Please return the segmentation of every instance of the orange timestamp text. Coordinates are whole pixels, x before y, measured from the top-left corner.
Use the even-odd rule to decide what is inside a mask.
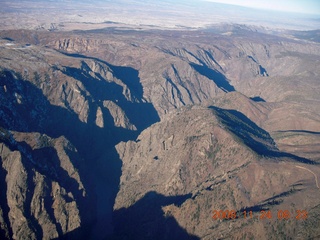
[[[308,212],[305,210],[297,210],[293,213],[288,210],[277,210],[277,212],[273,213],[269,210],[254,211],[250,210],[249,211],[245,210],[241,211],[229,210],[213,210],[213,213],[212,218],[215,220],[221,219],[222,220],[230,220],[242,218],[245,219],[251,219],[256,218],[262,220],[273,219],[273,216],[274,217],[280,220],[296,219],[297,220],[306,220],[308,217]]]

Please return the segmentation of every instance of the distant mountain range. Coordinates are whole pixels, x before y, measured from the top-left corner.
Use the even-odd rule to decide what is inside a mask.
[[[115,22],[139,27],[150,26],[169,29],[194,28],[194,29],[205,28],[214,24],[225,23],[229,23],[246,24],[271,28],[276,29],[309,30],[319,29],[319,16],[308,15],[261,10],[226,4],[217,3],[205,1],[188,0],[174,1],[139,1],[141,0],[131,1],[122,0],[114,1],[91,0],[75,1],[49,1],[39,0],[37,1],[30,0],[26,1],[3,1],[1,18],[0,29],[8,29],[13,27],[15,29],[25,28],[32,29],[49,29],[51,24],[60,25],[59,30],[84,29],[84,23],[87,29],[89,24],[101,24],[107,22]],[[91,29],[98,28],[109,27],[106,25],[94,25]],[[31,13],[34,17],[30,18]]]

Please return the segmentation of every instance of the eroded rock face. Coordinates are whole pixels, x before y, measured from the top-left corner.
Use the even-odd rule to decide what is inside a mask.
[[[131,202],[136,202],[147,192],[152,190],[162,194],[171,196],[187,194],[191,192],[208,179],[213,179],[224,172],[225,169],[231,170],[252,161],[255,157],[247,149],[243,149],[233,139],[219,122],[217,118],[210,109],[203,108],[199,107],[198,109],[187,110],[185,109],[175,115],[171,115],[160,123],[156,124],[144,131],[139,136],[136,141],[123,142],[117,145],[117,149],[123,162],[121,182],[121,187],[115,205],[115,209],[122,207],[129,207]]]
[[[42,238],[47,239],[58,238],[61,234],[74,231],[79,228],[82,222],[80,211],[82,210],[85,200],[86,192],[82,183],[77,168],[81,167],[81,163],[77,161],[77,153],[75,148],[65,138],[51,139],[38,133],[24,133],[18,132],[13,135],[6,137],[0,147],[1,151],[0,154],[2,162],[1,169],[1,174],[2,188],[5,193],[6,198],[1,198],[1,204],[4,216],[1,224],[5,226],[7,238],[11,234],[13,239],[21,239],[25,238],[34,239]],[[18,141],[23,138],[23,142]],[[75,158],[71,157],[72,154]]]
[[[215,107],[206,108],[202,107],[181,108],[176,114],[170,114],[159,123],[154,124],[139,135],[136,141],[122,142],[116,146],[118,152],[123,162],[120,188],[114,205],[115,233],[119,238],[134,236],[141,239],[147,239],[151,237],[157,239],[169,239],[173,236],[179,237],[179,226],[187,231],[188,235],[182,237],[193,239],[194,235],[202,239],[213,239],[218,233],[220,237],[237,237],[249,235],[255,238],[267,239],[265,233],[277,228],[272,235],[275,239],[283,234],[287,236],[292,234],[292,228],[296,228],[300,232],[311,234],[318,231],[314,227],[304,228],[297,222],[278,223],[276,212],[284,208],[288,208],[290,212],[295,211],[293,205],[306,206],[310,204],[315,206],[314,211],[319,213],[318,201],[314,196],[306,201],[297,184],[298,179],[309,177],[300,174],[296,175],[299,170],[296,166],[309,160],[282,152],[275,146],[275,142],[269,134],[239,112]],[[230,220],[220,221],[218,217],[214,219],[214,210],[224,210],[234,211],[237,221]],[[272,211],[273,217],[267,225],[261,220],[261,211],[266,209]],[[255,218],[262,221],[249,221],[244,218],[244,213],[252,210]],[[319,195],[318,189],[312,188],[309,193]],[[313,214],[308,223],[316,221],[317,217]],[[171,229],[170,233],[166,234],[167,227]],[[176,219],[175,223],[171,223],[171,219]],[[314,170],[318,172],[317,166]]]
[[[61,63],[68,64],[73,59],[73,65],[65,66],[59,64],[49,65],[56,57],[50,50],[46,54],[51,56],[46,63],[34,62],[38,69],[33,75],[26,71],[24,76],[19,72],[22,67],[31,67],[27,63],[15,65],[11,71],[1,69],[1,107],[0,111],[1,121],[1,144],[3,151],[1,155],[3,169],[1,181],[4,189],[1,205],[1,236],[7,238],[22,239],[26,237],[33,239],[48,239],[59,238],[65,235],[74,238],[93,236],[101,238],[110,232],[101,231],[106,225],[111,229],[111,215],[115,191],[120,168],[116,168],[118,160],[113,146],[119,141],[130,139],[136,135],[137,127],[131,122],[132,118],[139,128],[157,120],[156,112],[151,115],[152,107],[130,92],[125,83],[113,76],[112,69],[105,64],[90,60],[72,58],[58,54]],[[149,118],[138,122],[133,114],[140,113],[144,115],[147,107]],[[11,54],[18,58],[22,55],[16,52]],[[105,191],[103,197],[97,193]],[[3,55],[9,54],[6,48]],[[39,50],[38,57],[43,56]],[[95,228],[98,223],[101,228]],[[96,231],[101,234],[91,233]]]
[[[318,236],[319,192],[312,174],[319,174],[319,113],[318,74],[319,46],[314,43],[308,44],[266,34],[252,33],[247,37],[237,34],[228,36],[207,32],[135,31],[114,33],[110,30],[108,34],[58,33],[37,32],[37,45],[26,45],[22,42],[0,39],[0,158],[1,162],[0,175],[1,190],[0,201],[0,238],[29,239],[80,238],[191,239],[246,238],[264,239],[270,231],[274,239],[298,236]],[[269,222],[243,220],[243,211],[251,211],[258,219],[260,210],[271,209],[276,216],[278,210],[288,209],[293,213],[298,209],[310,211],[310,218],[302,224],[297,221],[277,222],[275,217]],[[213,220],[212,211],[216,210],[235,210],[240,217],[236,220]],[[34,32],[0,32],[3,37],[32,39]]]

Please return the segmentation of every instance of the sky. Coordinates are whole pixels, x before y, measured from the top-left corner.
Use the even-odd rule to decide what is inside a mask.
[[[320,0],[204,0],[207,1],[216,2],[230,4],[238,5],[248,7],[264,9],[282,11],[295,12],[300,13],[315,14],[320,15]]]

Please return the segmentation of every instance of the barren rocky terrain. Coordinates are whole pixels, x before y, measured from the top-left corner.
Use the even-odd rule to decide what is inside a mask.
[[[126,27],[89,28],[81,30],[33,28],[3,27],[0,33],[0,160],[0,239],[318,239],[320,235],[320,60],[319,30],[301,32],[295,31],[271,31],[265,28],[236,24],[223,24],[200,29],[145,27],[138,29],[122,22]],[[216,215],[221,210],[232,214]]]

